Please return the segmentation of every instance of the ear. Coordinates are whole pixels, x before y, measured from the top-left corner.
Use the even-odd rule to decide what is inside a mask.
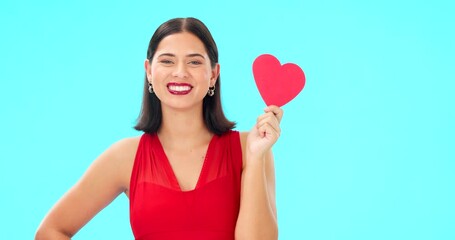
[[[150,79],[149,79],[151,75],[151,68],[149,59],[146,59],[144,62],[144,66],[147,77],[147,78],[150,82]]]
[[[212,68],[212,72],[210,80],[210,86],[214,86],[220,74],[220,64],[218,63]]]

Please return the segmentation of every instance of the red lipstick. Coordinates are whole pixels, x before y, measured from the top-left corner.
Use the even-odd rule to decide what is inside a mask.
[[[192,89],[193,88],[190,84],[186,83],[178,83],[172,82],[167,84],[168,91],[172,94],[177,95],[185,95],[189,93]]]

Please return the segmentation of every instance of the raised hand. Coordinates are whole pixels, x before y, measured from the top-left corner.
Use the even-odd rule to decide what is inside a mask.
[[[247,153],[255,158],[262,158],[270,150],[273,145],[278,139],[281,133],[280,122],[282,118],[283,114],[283,110],[277,106],[271,105],[264,109],[265,113],[259,116],[255,125],[251,130],[248,135],[247,140]]]

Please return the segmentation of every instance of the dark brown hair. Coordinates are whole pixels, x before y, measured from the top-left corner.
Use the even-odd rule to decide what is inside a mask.
[[[218,63],[218,52],[216,44],[211,34],[206,26],[200,20],[193,18],[176,18],[168,21],[159,26],[150,40],[147,52],[147,58],[151,61],[161,40],[166,37],[175,33],[188,32],[193,34],[201,40],[204,45],[210,60],[212,68]],[[220,135],[235,127],[235,123],[228,120],[225,116],[221,106],[220,83],[219,75],[215,84],[215,94],[211,96],[206,95],[203,100],[203,116],[206,127],[214,134]],[[134,129],[148,133],[156,133],[161,126],[162,118],[161,102],[155,94],[150,94],[148,90],[148,85],[147,76],[145,76],[144,81],[143,98],[141,111]]]

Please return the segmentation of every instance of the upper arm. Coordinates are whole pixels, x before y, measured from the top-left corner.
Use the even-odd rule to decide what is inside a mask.
[[[272,208],[275,218],[277,218],[276,197],[275,171],[273,154],[271,150],[269,150],[265,157],[265,171],[267,187],[268,199],[269,199],[270,207]],[[249,133],[250,132],[241,132],[240,135],[242,150],[243,155],[243,159],[246,159],[246,140]],[[245,166],[245,161],[243,161],[243,169]]]
[[[128,138],[117,142],[111,146],[98,157],[91,165],[80,179],[53,207],[44,219],[40,226],[40,230],[51,229],[63,233],[68,236],[72,236],[102,209],[118,196],[122,192],[128,189],[129,178],[134,160],[134,147],[137,141],[133,138]]]

